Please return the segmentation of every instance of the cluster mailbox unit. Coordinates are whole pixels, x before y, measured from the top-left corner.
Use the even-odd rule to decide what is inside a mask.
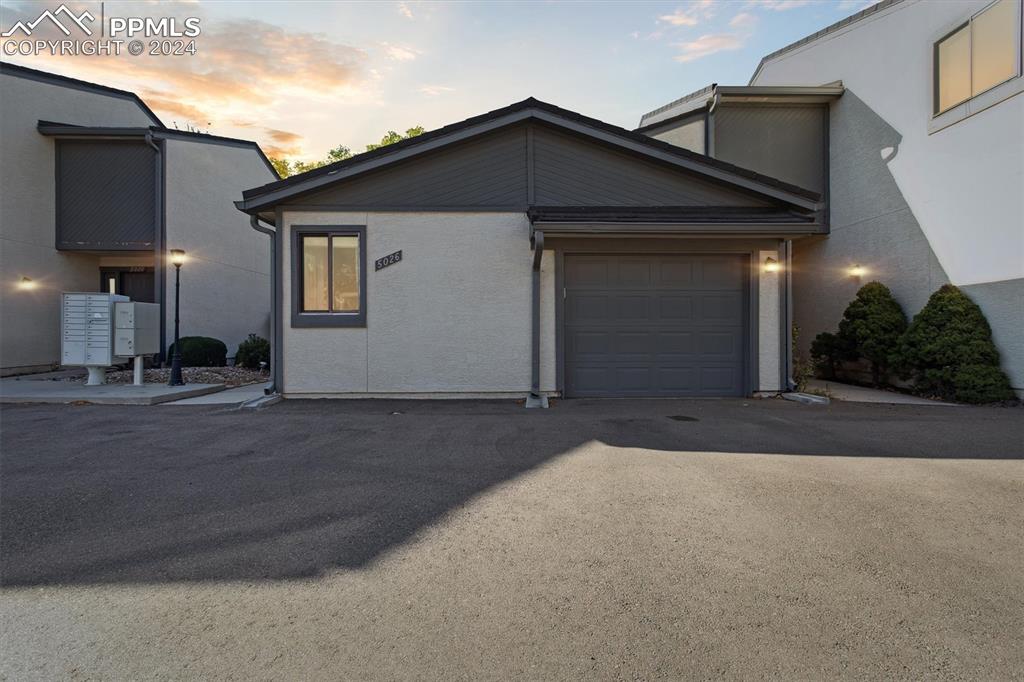
[[[62,297],[62,343],[61,364],[65,366],[85,366],[89,373],[87,385],[104,384],[106,368],[135,357],[135,384],[142,384],[142,356],[159,352],[159,304],[131,302],[127,296],[113,294],[87,293],[64,293]]]

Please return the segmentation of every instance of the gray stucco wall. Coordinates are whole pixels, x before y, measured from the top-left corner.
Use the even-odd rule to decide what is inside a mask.
[[[794,241],[794,322],[801,328],[797,352],[807,355],[810,343],[819,332],[835,330],[845,308],[862,284],[876,279],[890,288],[910,319],[923,307],[932,293],[949,280],[886,164],[898,155],[902,136],[849,90],[830,109],[831,233],[827,238],[811,238]],[[962,287],[979,305],[989,320],[1002,356],[1002,364],[1015,388],[1024,390],[1024,353],[1022,345],[1024,286],[1021,279]],[[867,269],[860,281],[849,274],[849,268],[856,263]]]
[[[489,395],[523,394],[530,389],[531,351],[531,258],[528,221],[524,213],[374,213],[285,211],[284,266],[283,390],[286,395],[444,395],[454,393]],[[290,225],[367,225],[367,326],[363,328],[291,328]],[[547,251],[542,262],[541,390],[554,391],[554,257]],[[401,249],[403,261],[377,272],[372,269],[375,259]]]
[[[232,202],[243,190],[275,179],[254,149],[169,138],[165,143],[166,163],[166,249],[184,248],[189,259],[182,269],[181,300],[181,332],[183,336],[203,335],[220,339],[228,346],[228,357],[233,356],[239,342],[252,332],[269,339],[270,287],[269,238],[253,230],[246,215],[239,212]],[[166,284],[167,344],[173,340],[174,268],[168,263]]]
[[[59,86],[2,74],[0,78],[0,202],[0,355],[0,370],[6,373],[22,368],[44,366],[59,362],[59,295],[61,291],[95,290],[99,283],[98,256],[62,253],[55,250],[54,140],[41,135],[35,130],[39,119],[82,125],[107,126],[146,126],[152,123],[142,109],[129,100]],[[31,278],[38,285],[33,291],[22,291],[16,286],[23,276]]]
[[[648,133],[651,137],[688,149],[697,153],[706,154],[705,123],[703,116],[691,120],[669,126],[664,129],[655,130]]]
[[[713,112],[714,157],[817,192],[823,192],[826,177],[825,160],[825,127],[827,123],[827,109],[825,105],[721,104]]]

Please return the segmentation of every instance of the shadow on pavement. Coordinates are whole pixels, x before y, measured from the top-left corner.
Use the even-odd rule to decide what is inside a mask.
[[[593,440],[615,447],[677,452],[766,453],[772,455],[1024,459],[1024,421],[1021,410],[843,405],[815,409],[781,401],[651,401],[566,401],[540,412],[504,402],[290,401],[257,413],[205,407],[168,409],[119,407],[17,406],[2,409],[2,495],[0,499],[0,579],[5,586],[142,582],[303,579],[334,568],[360,568],[479,494]]]

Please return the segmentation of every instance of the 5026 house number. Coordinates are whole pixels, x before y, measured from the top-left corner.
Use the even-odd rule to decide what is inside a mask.
[[[378,271],[389,266],[402,261],[402,251],[400,250],[375,260],[375,271]]]

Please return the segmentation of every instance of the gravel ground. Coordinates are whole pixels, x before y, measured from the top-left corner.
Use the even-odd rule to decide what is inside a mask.
[[[240,367],[182,367],[183,379],[188,383],[204,383],[217,384],[222,383],[230,387],[234,387],[269,382],[269,373]],[[144,369],[144,382],[149,383],[165,383],[169,381],[170,375],[170,368]],[[108,371],[106,375],[107,383],[132,383],[134,379],[133,369],[124,370]],[[67,376],[59,380],[84,383],[84,378],[80,376]]]
[[[528,411],[504,402],[288,401],[258,413],[212,408],[161,409],[88,406],[12,406],[1,409],[4,495],[0,499],[2,592],[0,679],[576,679],[785,678],[1020,679],[1024,668],[1024,461],[1022,410],[841,404],[815,409],[783,401],[564,401],[548,411]]]

